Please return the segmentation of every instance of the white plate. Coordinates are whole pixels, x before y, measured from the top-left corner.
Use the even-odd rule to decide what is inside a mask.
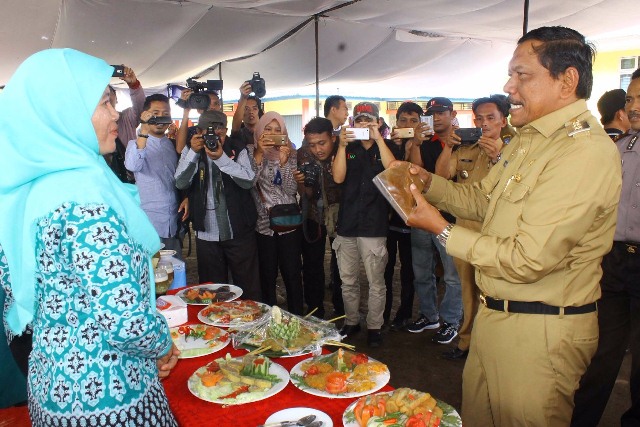
[[[228,284],[201,284],[203,285],[192,286],[184,289],[177,293],[176,295],[182,299],[185,303],[193,305],[209,305],[209,302],[202,302],[198,303],[194,302],[190,302],[186,296],[186,292],[195,289],[204,289],[209,290],[214,292],[221,287],[226,286],[229,288],[229,292],[233,293],[233,296],[223,301],[232,301],[238,298],[242,295],[243,291],[240,287],[234,285]]]
[[[436,399],[437,403],[443,410],[443,417],[440,424],[441,427],[462,427],[462,421],[459,414],[457,412],[453,407],[441,401]],[[342,418],[343,424],[344,427],[360,427],[356,420],[350,421],[348,420],[353,418],[353,410],[358,401],[357,399],[346,408]],[[390,394],[393,392],[384,392],[380,395]]]
[[[334,394],[307,386],[304,382],[292,377],[295,375],[302,377],[304,376],[304,372],[301,368],[303,364],[307,363],[317,358],[322,358],[328,355],[322,355],[314,358],[305,359],[294,366],[290,371],[291,377],[291,381],[296,387],[305,392],[319,397],[338,398],[353,398],[368,395],[377,391],[384,387],[390,381],[390,373],[388,370],[384,373],[375,375],[375,385],[372,389],[360,392],[350,392],[338,394]],[[374,362],[378,362],[374,359],[369,357],[369,361]]]
[[[198,357],[214,353],[222,349],[228,345],[231,339],[229,334],[225,331],[219,328],[213,326],[197,324],[189,324],[176,327],[170,328],[172,339],[178,349],[182,352],[179,358],[184,359]],[[216,335],[213,339],[209,340],[202,338],[196,338],[190,337],[186,340],[184,334],[180,334],[179,329],[187,325],[193,329],[206,328],[211,328],[215,330]]]
[[[268,390],[252,399],[237,401],[234,399],[207,399],[209,398],[199,396],[193,385],[193,383],[201,379],[195,374],[199,372],[201,373],[206,370],[206,365],[196,370],[188,380],[188,387],[190,392],[197,397],[208,402],[216,403],[226,405],[236,405],[255,402],[266,399],[282,391],[287,385],[290,379],[288,371],[283,367],[277,363],[271,362],[269,373],[277,376],[280,380],[280,382],[276,383]]]
[[[330,417],[325,413],[316,409],[301,407],[295,407],[282,410],[275,413],[268,417],[264,424],[293,420],[297,420],[308,415],[317,415],[315,420],[322,421],[322,427],[333,427],[333,423]]]
[[[199,312],[197,316],[200,321],[206,324],[219,327],[225,327],[244,325],[248,325],[258,320],[266,313],[268,313],[270,306],[266,304],[258,302],[254,302],[262,308],[262,314],[254,320],[246,322],[238,318],[234,319],[230,322],[226,322],[217,320],[213,320],[202,313],[209,307],[206,307]],[[245,300],[238,300],[232,302],[235,304],[242,304]]]

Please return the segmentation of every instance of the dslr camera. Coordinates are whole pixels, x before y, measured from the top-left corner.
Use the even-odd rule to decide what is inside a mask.
[[[204,141],[204,145],[212,152],[217,150],[220,139],[215,133],[215,128],[212,126],[208,126],[205,133],[203,135]]]
[[[319,182],[319,178],[321,173],[321,167],[318,163],[314,162],[305,162],[299,166],[298,170],[303,173],[305,177],[304,180],[304,187],[313,187]]]
[[[208,108],[210,103],[209,92],[221,91],[223,88],[223,80],[207,80],[206,83],[195,81],[192,77],[186,80],[188,87],[194,92],[187,101],[180,99],[175,104],[182,108],[198,109],[206,111]]]
[[[260,77],[260,72],[254,72],[252,79],[248,81],[251,85],[251,89],[253,93],[254,93],[256,97],[260,98],[264,97],[266,93],[265,80]]]

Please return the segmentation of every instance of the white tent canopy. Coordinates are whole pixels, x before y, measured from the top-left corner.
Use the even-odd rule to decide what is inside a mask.
[[[103,58],[110,63],[131,65],[146,88],[161,88],[170,83],[183,84],[187,77],[197,76],[201,80],[223,78],[226,98],[237,98],[240,84],[258,70],[267,82],[267,97],[296,94],[315,94],[316,68],[314,15],[318,15],[319,82],[322,94],[338,93],[349,96],[408,98],[441,95],[457,98],[471,98],[501,91],[506,78],[507,63],[523,28],[524,0],[197,0],[2,0],[3,25],[0,31],[0,85],[6,83],[19,64],[34,52],[47,48],[71,47]],[[636,0],[530,0],[529,29],[545,25],[564,25],[580,31],[592,40],[599,50],[639,48],[640,10]]]

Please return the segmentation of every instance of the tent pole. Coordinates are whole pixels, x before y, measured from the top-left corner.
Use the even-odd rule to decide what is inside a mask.
[[[319,110],[319,77],[319,16],[314,14],[315,32],[315,54],[316,76],[315,82],[316,90],[316,101],[315,103],[316,117],[320,117]]]
[[[523,27],[523,35],[524,35],[528,32],[528,28],[529,8],[529,0],[524,0],[524,8]]]

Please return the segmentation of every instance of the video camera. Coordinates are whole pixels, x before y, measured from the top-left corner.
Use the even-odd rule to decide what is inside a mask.
[[[188,78],[186,82],[188,87],[193,90],[193,92],[187,101],[180,99],[175,104],[182,108],[198,109],[206,111],[208,108],[210,103],[209,92],[221,91],[223,88],[223,80],[207,80],[206,83],[196,81],[192,78]]]

